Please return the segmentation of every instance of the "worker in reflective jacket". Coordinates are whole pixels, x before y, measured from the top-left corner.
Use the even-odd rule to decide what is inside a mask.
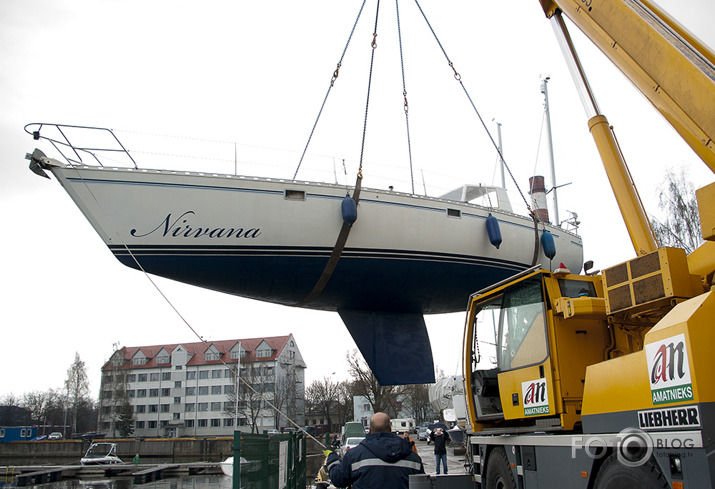
[[[332,484],[337,487],[347,487],[352,484],[353,489],[370,489],[380,487],[395,489],[408,489],[409,483],[409,474],[424,474],[424,469],[421,459],[417,453],[413,452],[410,443],[397,435],[391,432],[391,424],[389,416],[384,413],[376,413],[371,417],[369,434],[358,446],[348,451],[341,461],[335,452],[330,453],[326,462]]]

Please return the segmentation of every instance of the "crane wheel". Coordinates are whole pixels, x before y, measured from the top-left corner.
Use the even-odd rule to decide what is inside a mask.
[[[658,468],[656,464],[649,460],[637,467],[629,467],[620,463],[616,455],[612,454],[604,463],[598,472],[593,489],[618,489],[626,487],[633,489],[666,489],[670,487],[667,481]]]
[[[497,447],[492,450],[487,461],[486,472],[486,489],[516,489],[517,486],[504,449],[503,447]]]

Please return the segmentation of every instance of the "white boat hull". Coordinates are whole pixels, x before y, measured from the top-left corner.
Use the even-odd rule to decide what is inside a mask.
[[[409,348],[398,354],[394,345],[412,344],[422,360],[430,347],[422,315],[462,311],[470,294],[536,264],[549,269],[563,263],[573,271],[581,270],[583,257],[581,238],[560,228],[541,224],[536,228],[531,218],[467,203],[380,190],[362,189],[359,199],[358,214],[336,266],[320,293],[307,300],[324,270],[343,225],[341,201],[354,190],[335,185],[223,175],[67,165],[45,157],[38,164],[53,173],[113,253],[125,265],[193,285],[263,301],[339,312],[370,366],[382,384],[433,382],[432,361],[395,361],[395,355],[409,356]],[[503,241],[498,249],[490,243],[485,224],[490,212],[498,219]],[[545,256],[539,240],[544,228],[554,236],[556,255],[552,260]]]

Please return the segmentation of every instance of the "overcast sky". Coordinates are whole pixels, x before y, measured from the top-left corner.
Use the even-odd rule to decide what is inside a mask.
[[[33,121],[111,127],[130,148],[140,148],[139,165],[157,168],[158,153],[211,155],[211,159],[180,159],[192,169],[234,172],[234,147],[240,173],[292,177],[361,2],[357,1],[264,1],[4,0],[0,6],[0,185],[3,279],[0,283],[0,396],[61,387],[76,351],[86,363],[94,398],[98,394],[100,369],[116,342],[128,347],[198,340],[142,274],[119,264],[57,182],[32,175],[23,157],[36,146],[22,126]],[[535,0],[495,6],[493,2],[458,0],[421,0],[422,7],[490,130],[502,123],[505,157],[523,189],[532,173],[547,174],[542,128],[543,98],[539,90],[541,77],[548,76],[558,181],[568,185],[559,190],[561,219],[577,211],[586,256],[602,269],[634,255],[587,127],[587,121],[549,24]],[[400,12],[417,191],[437,195],[462,183],[494,182],[496,155],[413,2],[401,2]],[[307,382],[325,377],[347,379],[345,353],[356,347],[336,314],[271,305],[156,279],[163,292],[205,340],[293,334],[307,362]],[[710,172],[627,80],[572,26],[570,26],[601,108],[613,126],[649,212],[656,212],[657,188],[667,167],[686,166],[698,187],[713,180]],[[310,148],[304,178],[320,177],[353,182],[360,148],[369,55],[376,5],[369,0]],[[365,186],[394,185],[396,190],[410,191],[394,2],[382,2],[364,164]],[[456,313],[426,318],[437,366],[447,374],[459,373],[464,314]],[[715,1],[661,0],[682,22],[713,47]],[[343,157],[349,173],[341,174]],[[154,147],[148,134],[158,135]]]

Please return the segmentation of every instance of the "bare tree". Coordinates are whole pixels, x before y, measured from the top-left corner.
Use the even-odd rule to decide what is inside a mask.
[[[413,385],[404,386],[402,397],[403,401],[406,405],[405,408],[414,413],[416,420],[418,423],[435,419],[436,414],[434,412],[429,400],[429,391],[428,384],[417,384]]]
[[[349,372],[353,380],[354,394],[364,396],[371,405],[373,412],[384,412],[394,418],[400,410],[400,405],[398,401],[398,397],[403,390],[402,386],[381,386],[370,369],[356,350],[351,353],[347,352],[346,357]]]
[[[34,391],[24,394],[23,399],[21,403],[23,407],[30,411],[33,423],[44,428],[53,421],[53,414],[61,410],[61,392],[50,389],[46,391]],[[40,434],[46,434],[43,430]]]
[[[67,378],[65,382],[65,388],[67,396],[66,403],[72,407],[72,433],[76,432],[80,407],[88,398],[89,384],[85,363],[81,360],[78,352],[76,352],[74,361],[67,371]]]
[[[241,364],[238,380],[238,397],[235,390],[236,386],[225,395],[229,403],[224,413],[237,418],[237,424],[242,418],[251,428],[251,432],[261,432],[260,420],[264,406],[264,398],[274,404],[275,386],[275,373],[259,362],[246,362]],[[236,371],[236,366],[231,367],[235,379]]]
[[[684,249],[688,254],[694,250],[703,243],[701,232],[698,208],[693,184],[689,181],[686,171],[682,168],[677,175],[672,169],[668,169],[664,180],[659,189],[659,209],[665,213],[665,217],[662,221],[650,215],[651,224],[655,235],[661,246],[671,246]]]
[[[339,388],[338,384],[331,381],[328,377],[324,377],[321,381],[315,380],[306,388],[306,399],[309,410],[312,414],[319,415],[325,419],[330,431],[334,430],[333,421],[333,417],[338,400],[338,394]]]

